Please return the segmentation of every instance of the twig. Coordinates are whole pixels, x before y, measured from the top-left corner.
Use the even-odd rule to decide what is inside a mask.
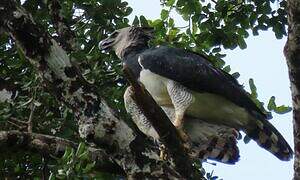
[[[49,175],[48,164],[49,158],[47,157],[42,156],[42,170],[41,168],[42,174],[42,179],[44,180],[48,179],[46,178],[49,177],[48,173]]]
[[[217,4],[217,1],[213,0],[210,1],[215,2],[213,3]]]
[[[15,126],[19,129],[23,129],[24,127],[17,124],[9,120],[5,121],[8,122],[8,123],[13,125],[14,126]]]
[[[27,121],[27,131],[30,133],[32,133],[33,125],[33,119],[35,108],[35,106],[36,108],[35,103],[37,88],[39,87],[35,86],[33,89],[32,96],[32,100],[30,106],[30,113],[29,117]]]
[[[28,125],[27,124],[27,122],[25,121],[19,120],[14,117],[10,117],[10,120],[13,121],[24,124]]]
[[[33,133],[32,132],[33,121],[32,123],[35,108],[34,99],[31,103],[30,110],[31,108],[31,110],[27,123],[27,130],[29,133]]]
[[[175,28],[181,29],[188,28],[190,25],[189,24],[185,26],[176,26]]]

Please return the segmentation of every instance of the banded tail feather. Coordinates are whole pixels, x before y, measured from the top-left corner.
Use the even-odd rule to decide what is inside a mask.
[[[198,156],[201,159],[206,160],[204,159],[209,159],[217,161],[228,164],[235,164],[239,159],[239,150],[237,146],[237,137],[233,135],[227,136],[228,135],[224,136],[214,136],[207,140],[199,149],[200,150]]]
[[[245,126],[248,128],[244,130],[246,133],[251,139],[255,140],[258,145],[270,152],[274,155],[279,159],[285,161],[286,161],[290,160],[293,156],[293,151],[282,135],[280,133],[269,121],[265,120],[254,119],[252,122],[256,122],[249,126]]]

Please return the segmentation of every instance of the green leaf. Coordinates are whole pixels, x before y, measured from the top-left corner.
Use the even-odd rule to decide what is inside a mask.
[[[142,27],[148,27],[149,25],[147,20],[142,14],[140,17],[140,22]]]
[[[258,96],[257,91],[256,85],[255,87],[254,81],[251,77],[249,80],[249,84],[251,92],[251,97],[255,98],[255,100]]]
[[[238,44],[241,49],[243,49],[247,48],[247,45],[244,39],[245,38],[239,37],[238,40]]]
[[[269,111],[272,111],[278,114],[284,114],[289,112],[293,109],[291,107],[282,105],[281,106],[277,106],[275,102],[275,98],[273,95],[270,99],[267,107]]]
[[[164,9],[163,8],[160,15],[162,20],[163,20],[167,19],[169,15],[169,11]]]
[[[224,67],[223,70],[228,73],[231,71],[230,65],[228,65]]]
[[[135,17],[132,24],[134,26],[139,26],[139,19],[136,15]]]
[[[221,51],[221,48],[219,47],[212,49],[212,53],[217,53]]]
[[[269,101],[267,107],[267,109],[271,111],[272,110],[276,108],[275,99],[275,98],[276,97],[272,96]]]
[[[173,6],[175,2],[175,0],[167,0],[166,5],[169,6]]]
[[[55,180],[55,174],[51,173],[48,179],[49,180]]]
[[[281,23],[276,23],[273,28],[274,29],[272,29],[275,34],[276,38],[278,39],[282,39],[283,37],[284,32],[285,34],[285,27],[280,24]]]
[[[257,26],[252,29],[252,34],[255,36],[259,35],[258,31],[258,27]]]
[[[248,29],[250,27],[250,23],[249,19],[243,18],[244,19],[240,20],[241,27],[244,29]]]
[[[171,26],[171,28],[174,27],[174,19],[173,18],[169,18],[168,24],[170,28]]]
[[[291,107],[282,105],[277,107],[276,106],[275,112],[278,114],[284,114],[289,112],[293,109]]]
[[[78,146],[77,150],[75,154],[77,157],[82,154],[85,150],[86,146],[85,143],[81,142],[80,143]]]
[[[61,159],[63,160],[67,160],[67,159],[70,155],[71,153],[72,155],[72,148],[68,147],[66,147],[64,154]]]
[[[83,173],[87,173],[91,171],[94,167],[96,163],[95,161],[92,163],[87,164],[85,168],[83,169]]]
[[[176,28],[170,30],[168,35],[169,35],[170,40],[173,40],[176,36],[179,31],[180,33],[180,30],[178,29],[174,29]]]
[[[33,98],[30,98],[30,99],[17,107],[18,108],[26,106],[32,102],[33,100]]]
[[[17,46],[17,50],[19,57],[21,61],[25,62],[26,60],[25,56],[22,50]]]
[[[236,79],[238,79],[240,76],[241,75],[237,72],[233,73],[232,76]]]
[[[157,27],[155,26],[160,26],[162,23],[163,22],[159,19],[156,20],[152,22],[152,26]]]
[[[249,19],[250,25],[253,26],[254,26],[255,22],[257,21],[258,15],[258,14],[254,12],[250,15]]]
[[[90,152],[86,151],[84,152],[77,157],[82,160],[87,160],[89,157],[89,153]]]
[[[78,172],[82,169],[82,164],[80,160],[75,166],[75,171]],[[70,172],[71,172],[71,171],[70,170]]]
[[[247,144],[250,142],[251,138],[247,135],[245,135],[245,137],[243,139],[244,143]]]
[[[131,14],[133,10],[131,7],[127,7],[125,11],[125,15],[127,16]]]
[[[15,174],[16,173],[20,172],[21,169],[19,164],[17,164],[14,169]]]
[[[222,57],[220,57],[218,52],[216,55],[218,58],[219,56],[218,60],[217,58],[215,63],[214,63],[216,67],[221,68],[225,65],[225,61],[221,59],[220,58]]]
[[[245,38],[246,38],[250,35],[249,34],[246,30],[242,28],[238,28],[237,33],[241,36]]]
[[[74,149],[72,148],[70,148],[71,150],[69,154],[66,158],[67,161],[71,161],[69,160],[73,159],[74,153]]]

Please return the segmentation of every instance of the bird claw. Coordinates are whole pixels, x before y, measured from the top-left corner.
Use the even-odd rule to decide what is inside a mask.
[[[162,143],[159,147],[160,153],[160,159],[164,161],[168,159],[168,155],[166,149],[166,148]]]
[[[186,151],[189,152],[190,152],[191,147],[190,140],[189,136],[187,135],[185,131],[181,128],[179,128],[178,131],[179,135],[183,142],[183,145]]]
[[[192,152],[191,151],[191,148],[190,139],[188,135],[186,134],[182,128],[178,128],[180,129],[177,129],[180,137],[182,139],[183,143],[184,150],[188,153]],[[160,153],[160,159],[164,161],[168,160],[168,154],[166,148],[162,143],[159,147]]]

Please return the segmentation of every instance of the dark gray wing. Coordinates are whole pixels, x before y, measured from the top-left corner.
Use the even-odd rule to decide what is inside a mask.
[[[238,105],[245,108],[251,113],[255,112],[261,115],[266,119],[266,116],[256,105],[251,99],[241,85],[229,74],[225,72],[220,69],[216,68],[203,56],[182,49],[160,46],[160,47],[149,49],[135,56],[136,58],[140,57],[141,58],[140,62],[143,67],[150,70],[150,71],[178,82],[190,89],[199,92],[207,92],[217,94],[222,96],[233,102]]]

